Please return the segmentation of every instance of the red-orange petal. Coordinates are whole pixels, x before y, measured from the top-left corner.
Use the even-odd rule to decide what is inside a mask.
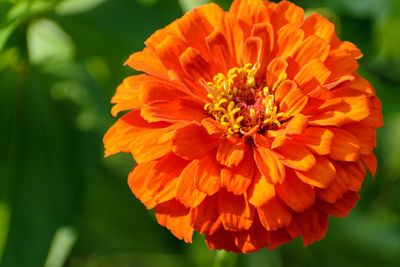
[[[292,173],[287,173],[284,182],[280,185],[275,186],[278,196],[292,209],[297,212],[302,212],[314,205],[315,201],[315,193],[313,188],[309,185],[304,183]]]
[[[308,127],[302,135],[293,136],[292,138],[296,141],[307,146],[309,148],[314,152],[320,155],[325,155],[330,153],[334,136],[333,132],[325,128],[319,127]]]
[[[105,148],[105,156],[109,156],[121,152],[132,153],[133,156],[136,162],[140,163],[157,159],[165,155],[171,151],[171,143],[159,144],[158,141],[164,134],[174,130],[177,126],[162,122],[153,123],[149,123],[140,116],[139,111],[131,111],[119,119],[108,131],[105,135],[103,140]]]
[[[254,159],[261,174],[267,179],[268,183],[275,184],[281,184],[285,177],[285,168],[273,151],[265,147],[257,147],[254,151]]]
[[[302,114],[298,113],[291,119],[287,125],[285,130],[285,134],[290,135],[298,135],[302,134],[306,130],[308,122],[308,118]]]
[[[327,43],[331,43],[332,38],[335,34],[335,25],[320,15],[315,13],[316,14],[312,14],[305,19],[301,27],[305,33],[306,36],[310,36],[315,35],[321,38],[327,42]]]
[[[269,64],[267,70],[266,76],[267,82],[267,87],[271,89],[272,89],[278,80],[280,80],[283,76],[287,68],[288,64],[285,59],[281,58],[277,57],[279,58],[274,58]]]
[[[190,210],[180,203],[174,199],[170,200],[170,201],[160,204],[156,206],[156,217],[158,222],[162,225],[168,228],[177,238],[182,239],[186,242],[192,242],[192,237],[194,230],[190,225]]]
[[[247,64],[248,63],[254,64],[260,61],[263,43],[261,38],[257,37],[250,37],[248,38],[247,38],[243,46],[241,60],[242,58],[243,65]]]
[[[260,207],[266,203],[275,196],[275,186],[272,184],[268,183],[266,178],[259,173],[256,173],[252,183],[248,189],[247,194],[249,203],[250,203],[256,207]]]
[[[176,199],[187,207],[193,208],[199,205],[207,195],[200,191],[195,187],[195,179],[194,179],[196,171],[198,167],[198,160],[194,160],[188,165],[183,170],[178,179],[177,187],[176,192]]]
[[[265,204],[257,208],[260,220],[263,226],[269,231],[276,230],[285,226],[289,224],[292,219],[292,213],[291,209],[286,206],[280,199],[279,197],[274,197]]]
[[[291,24],[296,26],[300,26],[301,22],[303,21],[304,15],[304,11],[303,9],[288,1],[281,1],[281,2],[277,4],[274,10],[271,21],[272,21],[275,29],[277,30],[281,28],[282,26]]]
[[[360,198],[357,192],[351,191],[350,191],[344,195],[343,198],[340,199],[333,204],[328,203],[320,201],[317,204],[317,209],[335,217],[343,217],[341,218],[347,217],[350,211],[355,205],[359,199]]]
[[[313,168],[306,172],[302,171],[295,171],[298,177],[304,182],[310,185],[320,188],[327,188],[331,185],[334,180],[336,173],[335,167],[329,160],[322,156],[316,156],[316,163]]]
[[[235,195],[223,189],[219,191],[219,200],[218,205],[222,223],[226,230],[236,231],[243,230],[248,230],[252,225],[255,212],[254,206],[250,205],[243,195]]]
[[[210,234],[206,234],[205,236],[207,245],[210,250],[219,250],[223,249],[227,251],[231,251],[237,253],[241,253],[241,251],[237,246],[230,231],[227,231],[221,226],[218,230],[211,235]]]
[[[360,144],[357,138],[352,135],[346,131],[340,129],[334,128],[329,128],[330,131],[333,132],[334,136],[332,143],[331,153],[327,156],[335,160],[342,161],[354,161],[358,160],[360,151]]]
[[[219,145],[218,136],[213,135],[209,135],[202,127],[195,123],[191,123],[176,129],[175,134],[172,140],[172,150],[178,155],[183,158],[191,160],[200,158],[207,154],[213,150]]]
[[[208,195],[212,195],[216,193],[220,190],[221,186],[221,171],[223,166],[218,163],[215,158],[216,152],[212,152],[203,157],[199,161],[198,167],[194,177],[195,182],[195,186],[201,191]]]
[[[144,50],[143,51],[137,52],[131,55],[125,63],[125,65],[129,65],[132,68],[136,70],[141,71],[163,78],[168,78],[168,74],[167,70],[162,63],[158,57],[148,48],[144,48]]]
[[[129,175],[128,179],[128,183],[130,188],[132,192],[146,207],[146,208],[151,209],[155,207],[157,203],[152,196],[150,191],[147,188],[147,183],[150,176],[148,175],[156,165],[157,161],[149,161],[151,162],[146,162],[136,165]]]
[[[254,178],[256,165],[255,165],[252,153],[250,151],[246,151],[243,159],[237,167],[231,168],[223,168],[221,172],[221,181],[223,186],[226,190],[235,194],[240,195],[246,192],[251,183]]]
[[[275,149],[274,151],[281,157],[280,161],[285,165],[291,168],[302,171],[307,171],[311,169],[315,164],[316,160],[314,156],[308,149],[298,145],[294,143],[286,143],[285,145]]]
[[[190,217],[191,226],[196,230],[200,232],[200,233],[212,235],[218,229],[221,224],[221,220],[218,205],[218,194],[214,194],[216,195],[206,197],[201,204],[191,210]]]
[[[176,188],[179,176],[183,170],[188,164],[189,162],[180,158],[173,153],[169,153],[157,162],[151,172],[148,174],[150,178],[148,178],[147,189],[151,192],[152,196],[157,203],[165,202],[175,198],[176,194]]]
[[[216,160],[221,164],[228,167],[235,167],[239,165],[243,158],[245,153],[245,144],[243,138],[238,139],[240,138],[231,137],[231,138],[223,140],[219,145],[217,151]]]
[[[290,24],[288,24],[284,26],[277,32],[277,51],[276,56],[285,59],[289,58],[298,48],[302,42],[304,37],[304,33],[302,30],[295,26]]]

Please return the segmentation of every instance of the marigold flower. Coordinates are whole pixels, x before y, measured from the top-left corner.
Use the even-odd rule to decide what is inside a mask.
[[[126,63],[134,69],[147,73],[126,78],[118,88],[113,100],[112,115],[122,111],[129,111],[110,128],[104,138],[106,156],[121,152],[131,153],[137,164],[129,175],[128,182],[132,191],[148,209],[154,208],[158,222],[169,229],[176,237],[190,243],[194,230],[204,234],[209,248],[248,253],[267,246],[270,250],[299,236],[306,246],[324,237],[328,224],[328,215],[345,218],[359,198],[358,192],[368,169],[374,176],[378,164],[372,150],[376,145],[376,129],[382,125],[381,105],[370,83],[357,74],[358,60],[363,55],[353,43],[340,41],[335,32],[334,25],[319,15],[313,14],[304,19],[304,10],[288,1],[277,3],[258,0],[235,0],[227,13],[214,3],[195,8],[163,29],[157,31],[145,42],[146,48],[130,56]]]

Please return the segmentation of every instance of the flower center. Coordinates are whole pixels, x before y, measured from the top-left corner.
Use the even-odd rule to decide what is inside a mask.
[[[270,129],[278,128],[290,117],[287,113],[279,112],[279,108],[275,102],[275,91],[282,82],[286,80],[287,75],[283,74],[274,85],[271,89],[266,86],[266,81],[259,81],[256,77],[258,71],[260,67],[257,63],[253,65],[249,63],[239,69],[238,67],[230,69],[227,75],[220,73],[213,77],[213,82],[205,83],[209,93],[207,97],[211,100],[204,107],[217,121],[228,128],[228,135],[233,135],[237,133],[244,135],[249,135],[255,132],[263,132]]]

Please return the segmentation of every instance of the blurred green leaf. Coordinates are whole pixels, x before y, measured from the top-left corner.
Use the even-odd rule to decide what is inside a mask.
[[[212,1],[206,0],[179,0],[181,7],[184,12],[192,10],[195,7],[206,4]]]
[[[70,61],[74,55],[74,45],[69,35],[64,32],[56,22],[45,19],[40,19],[30,24],[27,30],[27,37],[29,57],[30,61],[33,65],[46,64],[49,69],[53,68],[60,64]]]

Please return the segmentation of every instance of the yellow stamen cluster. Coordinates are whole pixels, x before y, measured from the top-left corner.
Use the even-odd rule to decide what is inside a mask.
[[[205,83],[209,93],[208,97],[211,101],[204,106],[204,107],[214,118],[228,129],[228,135],[233,135],[236,133],[247,134],[255,129],[265,129],[269,127],[281,127],[281,121],[287,120],[287,114],[278,111],[278,107],[275,104],[275,98],[274,93],[278,86],[287,78],[286,74],[282,75],[279,80],[274,84],[272,92],[267,87],[257,86],[256,81],[256,75],[259,68],[259,64],[247,64],[243,67],[239,68],[233,68],[225,75],[220,73],[213,77],[213,82]],[[245,99],[251,90],[252,98],[262,99],[262,109],[252,107],[247,110],[242,110],[240,103],[241,99]]]

